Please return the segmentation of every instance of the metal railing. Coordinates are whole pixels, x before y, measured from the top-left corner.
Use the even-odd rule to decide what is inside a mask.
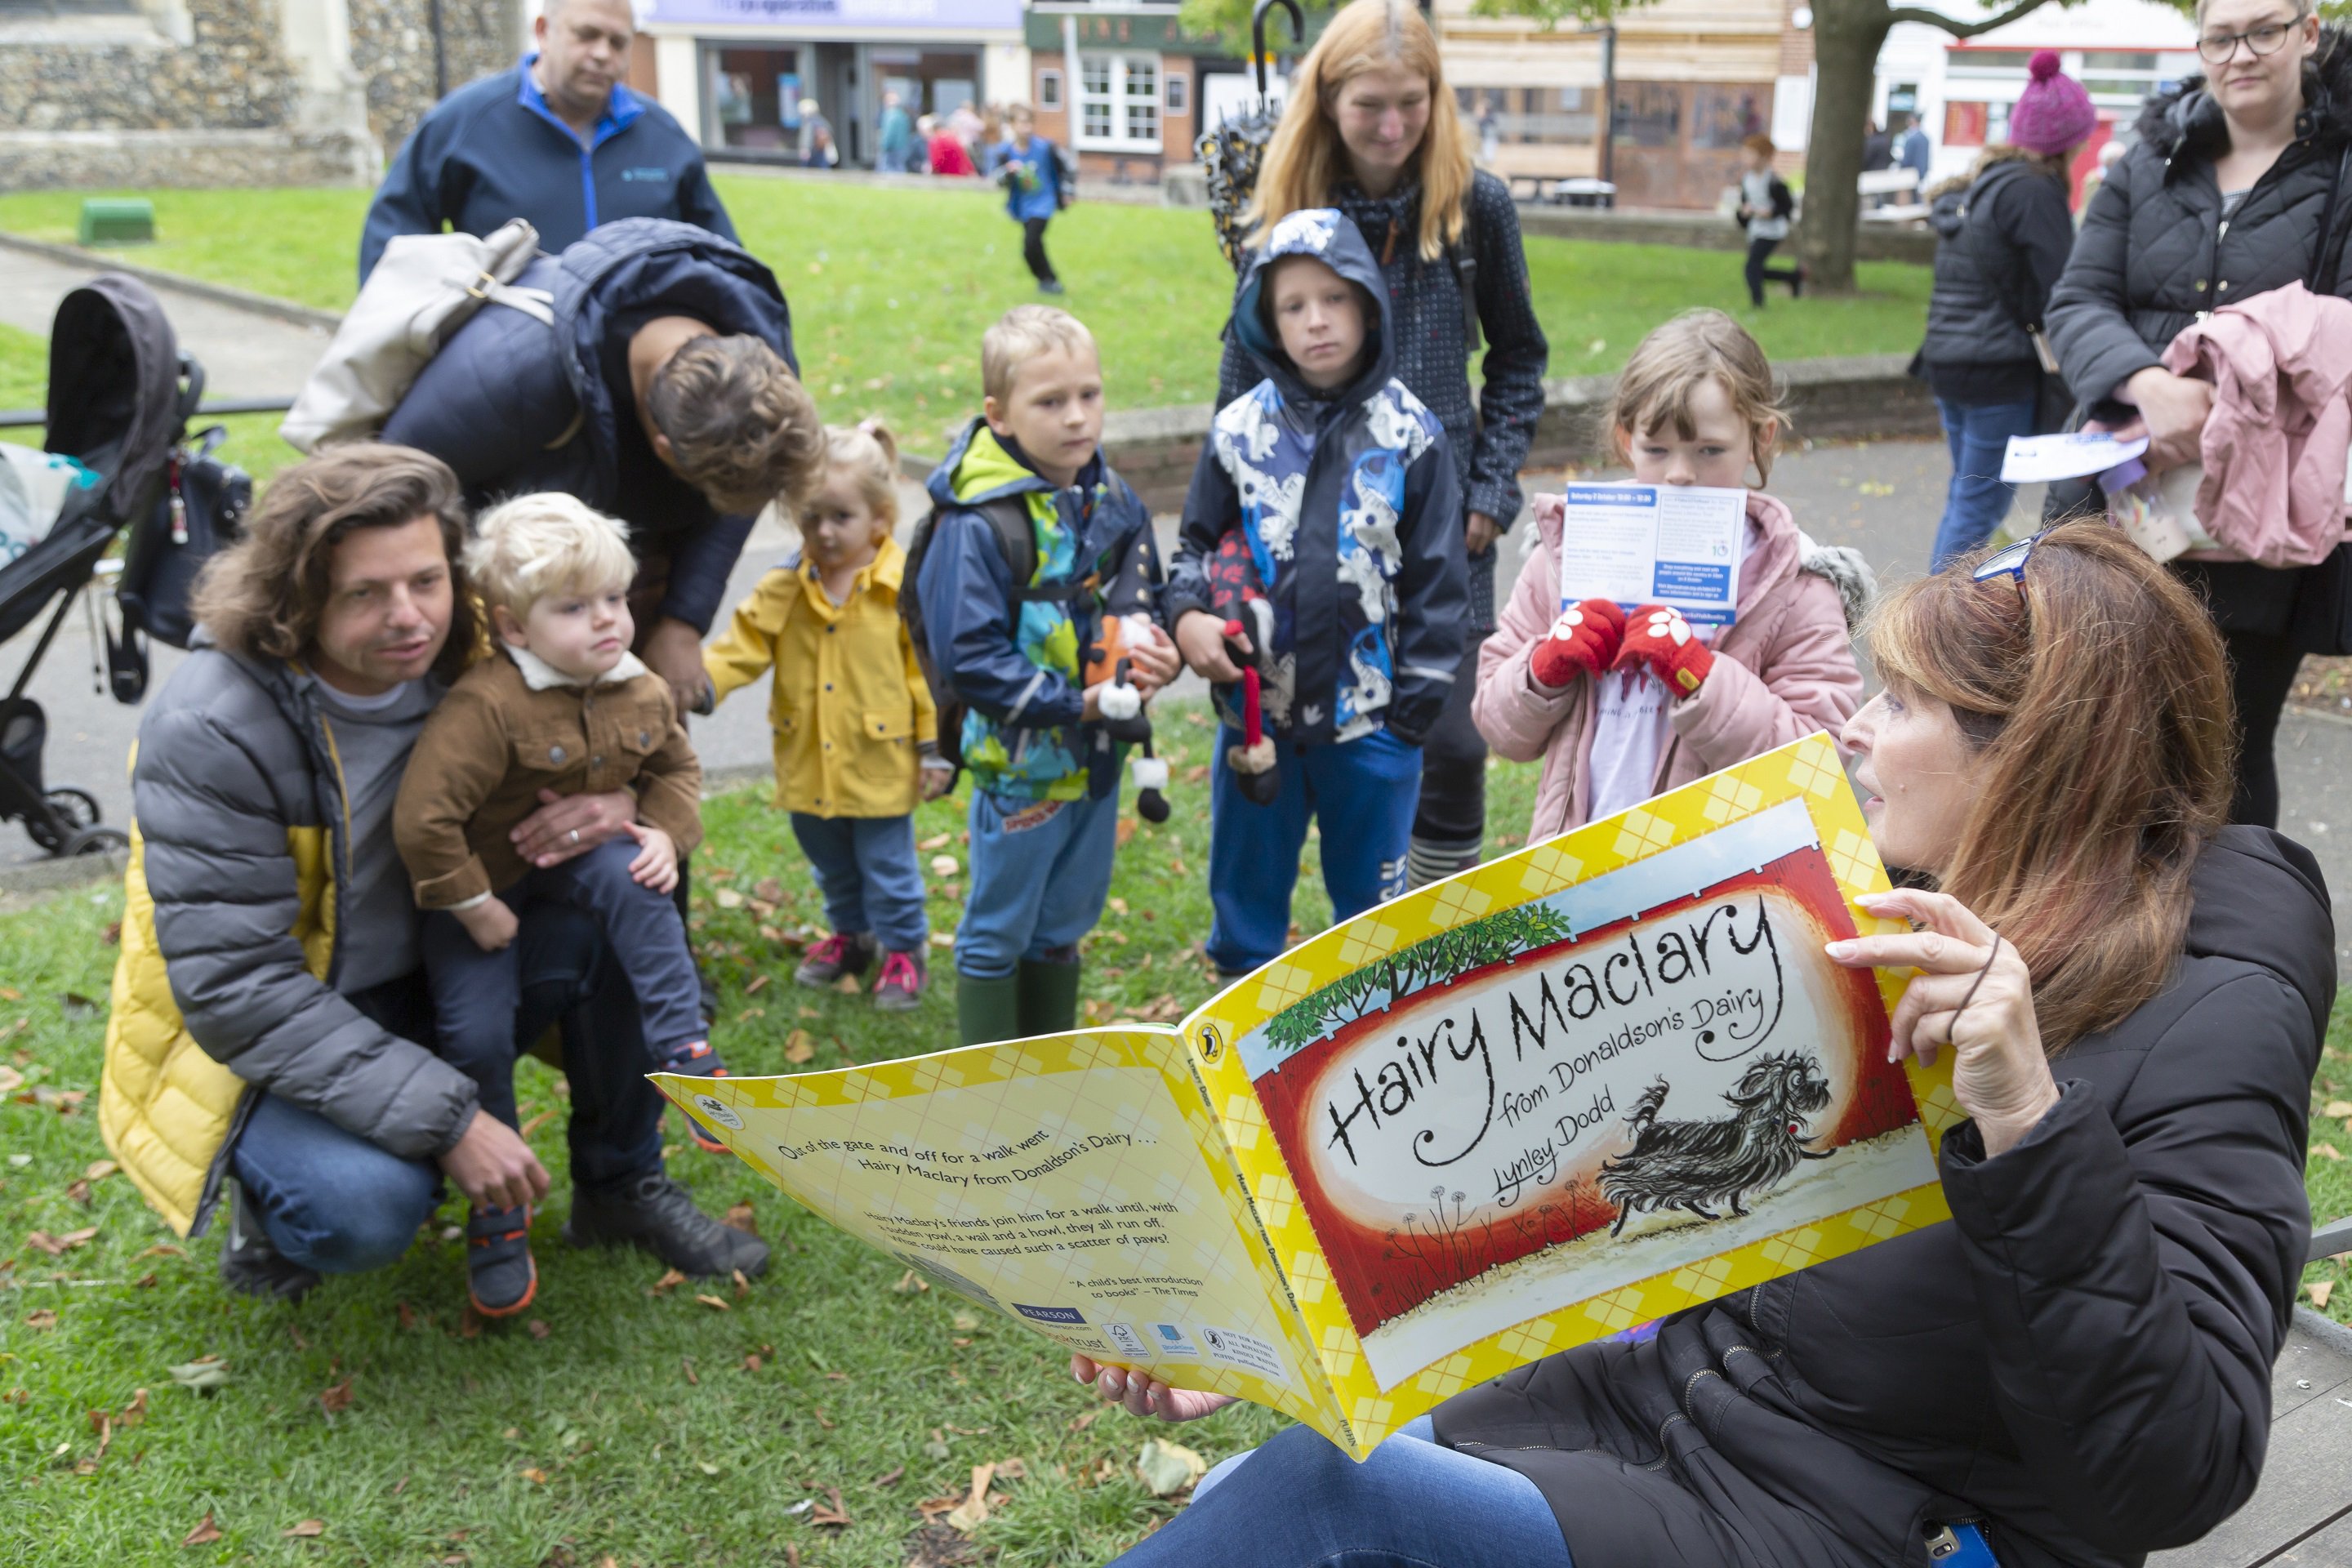
[[[223,399],[204,405],[191,417],[191,423],[204,419],[237,415],[284,413],[293,406],[293,399],[288,395],[260,398]],[[43,409],[0,410],[0,429],[46,426],[48,414]]]

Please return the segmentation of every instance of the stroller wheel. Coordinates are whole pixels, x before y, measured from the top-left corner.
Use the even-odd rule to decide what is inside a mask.
[[[106,826],[93,826],[76,832],[65,843],[62,855],[69,858],[127,849],[129,841],[126,834],[120,829]]]
[[[82,832],[97,825],[102,815],[99,801],[88,792],[73,787],[56,787],[44,792],[43,799],[54,818],[55,826],[41,814],[27,815],[24,823],[28,835],[40,848],[52,854],[66,852],[65,846]]]

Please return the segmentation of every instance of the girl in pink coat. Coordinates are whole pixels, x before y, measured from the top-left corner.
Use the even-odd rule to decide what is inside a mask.
[[[1529,841],[1572,828],[1818,730],[1835,733],[1858,707],[1864,689],[1849,633],[1873,591],[1868,567],[1855,551],[1814,545],[1780,500],[1751,489],[1734,623],[1721,629],[1692,627],[1675,610],[1646,605],[1630,612],[1603,598],[1561,608],[1558,558],[1564,513],[1560,496],[1538,495],[1533,507],[1539,539],[1482,654],[1473,716],[1495,752],[1514,761],[1544,761]],[[1640,484],[1740,488],[1752,464],[1761,480],[1784,423],[1768,360],[1752,337],[1724,313],[1702,309],[1670,320],[1643,341],[1621,376],[1607,420],[1612,442]]]

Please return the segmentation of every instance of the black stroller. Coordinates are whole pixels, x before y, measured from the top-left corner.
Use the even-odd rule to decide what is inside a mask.
[[[173,331],[154,295],[133,278],[109,273],[71,292],[61,302],[52,325],[45,448],[74,458],[101,477],[96,487],[72,489],[47,535],[0,571],[0,643],[14,637],[48,611],[47,621],[6,696],[0,699],[0,822],[22,821],[35,844],[54,856],[81,855],[127,847],[125,832],[101,824],[100,802],[81,788],[46,785],[42,766],[47,716],[25,692],[81,590],[90,583],[119,531],[171,528],[173,512],[167,502],[168,466],[202,392],[202,369],[178,350]],[[115,695],[133,704],[143,695],[144,679],[128,679],[118,657]]]

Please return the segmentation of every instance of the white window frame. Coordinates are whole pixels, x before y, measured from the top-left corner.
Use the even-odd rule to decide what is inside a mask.
[[[1040,68],[1037,78],[1037,108],[1041,110],[1060,111],[1065,106],[1063,89],[1064,74],[1060,68]]]
[[[1170,116],[1189,113],[1191,79],[1189,74],[1181,72],[1164,73],[1162,94],[1163,113]]]
[[[1084,150],[1158,153],[1161,150],[1164,112],[1161,109],[1159,83],[1166,77],[1158,55],[1087,49],[1077,56],[1078,70],[1071,111],[1073,144]],[[1129,110],[1149,104],[1153,119],[1153,134],[1146,139],[1126,133]],[[1129,91],[1130,68],[1147,68],[1152,74],[1155,88],[1148,100],[1131,98]],[[1089,132],[1086,126],[1088,107],[1108,110],[1111,132],[1108,135]],[[1087,82],[1087,65],[1108,64],[1105,92],[1090,92]]]

